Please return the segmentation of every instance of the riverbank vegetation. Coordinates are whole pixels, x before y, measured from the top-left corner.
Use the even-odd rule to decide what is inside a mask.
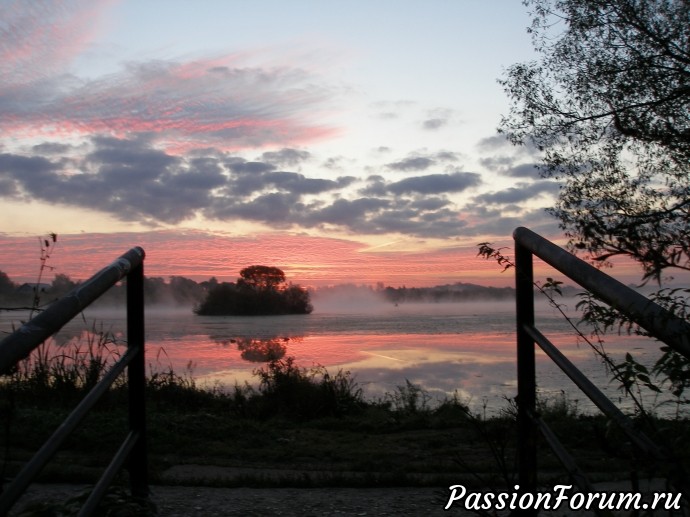
[[[374,401],[366,399],[355,378],[347,371],[328,372],[324,367],[302,367],[289,357],[264,364],[254,371],[256,383],[231,386],[198,386],[190,371],[179,373],[159,365],[150,365],[147,382],[148,429],[152,483],[227,486],[379,486],[424,485],[444,487],[458,482],[484,487],[512,486],[515,482],[515,407],[511,400],[493,418],[473,411],[457,395],[434,401],[421,387],[403,379],[395,389]],[[3,424],[1,468],[4,477],[11,478],[120,354],[113,338],[106,333],[99,333],[89,341],[51,357],[40,349],[0,383],[0,410]],[[594,481],[656,476],[661,471],[633,455],[622,434],[600,417],[578,413],[576,405],[565,397],[540,403],[540,412]],[[42,481],[91,482],[97,479],[127,431],[126,384],[122,378],[113,387],[41,475]],[[686,419],[637,421],[638,425],[665,437],[683,437],[689,428]],[[540,455],[540,478],[544,483],[569,480],[545,444]],[[673,439],[676,455],[684,462],[690,452],[687,443]]]

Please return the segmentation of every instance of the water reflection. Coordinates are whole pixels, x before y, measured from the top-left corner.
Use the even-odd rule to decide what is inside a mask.
[[[200,384],[232,386],[236,383],[257,382],[253,372],[255,364],[292,356],[301,367],[321,365],[333,371],[350,371],[368,395],[375,398],[409,381],[421,386],[437,400],[457,393],[473,406],[481,406],[485,400],[495,408],[505,407],[505,399],[516,395],[515,336],[514,308],[497,305],[492,311],[484,307],[456,306],[401,307],[363,314],[335,313],[314,313],[308,316],[248,317],[199,317],[190,312],[147,311],[146,322],[147,364],[153,370],[171,368],[182,373],[192,361],[194,376]],[[540,328],[606,393],[616,400],[620,394],[615,383],[610,383],[608,373],[588,347],[580,346],[559,315],[544,310],[540,315]],[[125,314],[90,314],[84,319],[77,319],[62,331],[58,343],[85,340],[84,328],[92,327],[92,321],[99,321],[98,327],[114,333],[118,344],[126,338]],[[653,364],[658,353],[658,345],[634,336],[611,336],[607,340],[607,349],[619,363],[629,350],[647,365]],[[581,397],[579,392],[553,363],[537,352],[537,383],[543,392],[560,394],[563,389],[575,398]],[[5,328],[9,331],[18,316],[0,314],[0,337]]]
[[[292,339],[287,337],[279,338],[253,338],[241,337],[239,338],[225,339],[211,338],[217,343],[225,347],[235,346],[240,353],[241,359],[251,362],[266,362],[277,361],[286,355],[288,342]]]

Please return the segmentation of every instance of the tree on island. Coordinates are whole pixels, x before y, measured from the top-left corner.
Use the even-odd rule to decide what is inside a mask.
[[[240,270],[240,277],[236,283],[221,283],[211,287],[204,301],[194,310],[197,315],[272,315],[295,314],[308,314],[312,312],[313,308],[310,302],[310,296],[307,290],[298,285],[287,283],[284,272],[277,267],[258,265],[253,265]]]
[[[270,266],[254,265],[245,268],[240,271],[241,280],[240,278],[237,283],[242,283],[258,290],[276,290],[286,283],[286,278],[284,272],[279,268]]]

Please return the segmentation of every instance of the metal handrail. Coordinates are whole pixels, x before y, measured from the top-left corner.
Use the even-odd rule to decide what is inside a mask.
[[[632,319],[654,337],[667,344],[690,360],[690,323],[683,319],[679,318],[649,299],[537,234],[526,228],[520,227],[515,230],[513,236],[517,246],[525,249],[562,273],[592,293],[598,298]]]
[[[515,245],[518,392],[517,399],[518,408],[517,423],[519,449],[518,456],[520,489],[525,492],[535,492],[537,488],[537,430],[541,431],[561,461],[571,472],[574,467],[572,459],[561,451],[562,447],[553,433],[537,415],[536,408],[535,344],[539,346],[547,355],[585,394],[605,414],[617,423],[636,447],[651,457],[663,461],[669,461],[670,455],[635,427],[627,416],[622,412],[536,328],[534,314],[533,256],[536,256],[648,331],[651,336],[665,343],[690,360],[690,323],[676,316],[652,301],[551,242],[526,228],[520,227],[513,232]],[[584,490],[589,488],[589,483],[578,470],[574,480]],[[684,479],[675,485],[687,496],[690,492]]]
[[[148,497],[148,468],[146,438],[144,317],[143,272],[144,250],[139,247],[134,247],[25,324],[0,342],[0,374],[8,374],[16,363],[26,357],[36,348],[122,279],[127,277],[127,351],[91,390],[6,488],[0,494],[0,515],[5,515],[67,438],[109,388],[118,376],[127,368],[129,405],[129,432],[126,438],[87,500],[79,515],[83,516],[92,515],[118,470],[127,462],[130,476],[130,489],[134,497]]]

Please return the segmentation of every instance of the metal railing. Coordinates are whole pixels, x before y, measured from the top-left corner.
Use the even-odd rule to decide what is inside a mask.
[[[586,289],[599,299],[631,319],[655,338],[666,344],[690,360],[690,323],[675,316],[657,304],[530,230],[521,227],[514,230],[516,283],[517,347],[518,390],[517,401],[518,409],[517,424],[519,450],[518,455],[518,478],[521,491],[535,493],[537,489],[537,431],[541,432],[547,442],[580,489],[586,492],[593,492],[590,483],[555,435],[539,417],[536,410],[535,343],[585,394],[604,414],[617,423],[633,445],[649,457],[659,461],[673,463],[671,455],[636,428],[628,417],[615,405],[535,327],[534,304],[533,255],[537,257]],[[690,493],[683,475],[675,478],[675,488],[684,493],[686,498]]]
[[[115,476],[126,463],[129,471],[130,488],[133,496],[144,498],[148,496],[148,468],[146,439],[145,368],[143,271],[144,249],[135,247],[54,303],[0,342],[0,374],[7,374],[20,361],[123,278],[127,277],[127,350],[85,397],[11,482],[0,494],[0,515],[5,515],[57,451],[65,439],[70,435],[122,372],[127,368],[128,384],[129,432],[80,511],[80,516],[92,515]]]

